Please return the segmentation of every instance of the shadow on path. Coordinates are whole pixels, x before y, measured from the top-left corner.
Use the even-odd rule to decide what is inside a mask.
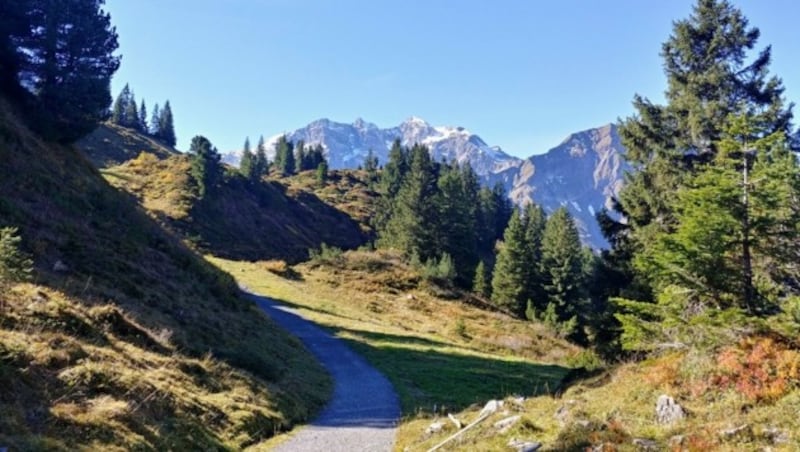
[[[299,338],[330,373],[335,383],[332,399],[317,418],[276,449],[282,451],[324,450],[329,451],[388,451],[392,449],[396,432],[396,426],[400,416],[400,406],[392,385],[384,376],[348,347],[345,342],[336,338],[322,328],[298,315],[293,309],[266,297],[245,293],[277,323]]]

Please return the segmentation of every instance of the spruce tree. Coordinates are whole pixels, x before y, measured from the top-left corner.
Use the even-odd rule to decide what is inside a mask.
[[[145,134],[149,133],[149,128],[147,120],[147,113],[146,104],[144,99],[142,99],[141,104],[139,108],[139,119],[138,130]]]
[[[514,210],[503,236],[503,241],[498,252],[492,278],[492,301],[497,305],[519,316],[523,315],[527,301],[525,297],[528,272],[527,254],[529,250],[526,244],[526,220],[519,210]]]
[[[316,179],[319,185],[324,185],[328,178],[328,166],[327,162],[323,161],[317,166],[316,171]]]
[[[95,129],[99,122],[108,118],[108,108],[111,103],[110,79],[119,66],[120,57],[113,55],[118,46],[117,35],[109,14],[102,9],[103,0],[74,0],[67,2],[31,2],[24,17],[27,26],[16,30],[22,33],[12,37],[17,58],[12,58],[20,87],[26,89],[35,100],[34,105],[37,120],[33,123],[40,133],[46,137],[60,142],[71,143]]]
[[[127,128],[135,130],[139,130],[139,120],[140,118],[134,92],[130,90],[129,96],[125,105],[123,116],[123,121],[122,125]]]
[[[254,155],[251,150],[249,136],[245,141],[240,161],[239,170],[244,177],[249,180],[254,180],[261,176],[258,173],[257,163]]]
[[[399,139],[395,139],[389,153],[387,162],[380,176],[380,181],[378,185],[378,191],[382,196],[379,198],[377,211],[373,221],[373,225],[380,235],[385,233],[385,229],[393,211],[395,200],[409,169],[409,151],[401,145]]]
[[[480,260],[475,270],[475,274],[472,289],[474,293],[482,297],[489,298],[491,295],[491,277],[483,260]]]
[[[169,100],[168,99],[165,103],[163,108],[160,113],[158,129],[158,137],[168,145],[174,147],[176,144],[176,137],[174,129],[173,116]]]
[[[619,133],[627,150],[626,158],[637,170],[630,175],[620,194],[618,211],[627,219],[624,225],[605,228],[616,236],[610,238],[615,245],[614,255],[617,261],[609,264],[626,273],[621,279],[634,282],[638,276],[630,274],[631,266],[619,260],[628,257],[634,260],[636,254],[652,245],[652,238],[673,231],[677,224],[674,194],[687,185],[694,175],[706,165],[713,164],[728,115],[742,112],[757,116],[766,134],[791,132],[791,105],[786,105],[782,97],[784,89],[780,80],[768,73],[771,55],[768,47],[753,55],[760,34],[757,28],[751,27],[741,11],[725,0],[698,0],[689,19],[675,21],[672,34],[661,48],[667,82],[666,105],[659,105],[637,95],[633,100],[637,113],[620,124]]]
[[[266,148],[263,136],[260,136],[259,140],[257,144],[256,151],[254,159],[254,177],[259,180],[264,176],[268,175],[269,169],[269,163],[268,159],[266,155]]]
[[[410,162],[407,176],[402,180],[402,184],[394,201],[394,208],[388,221],[385,233],[381,235],[380,243],[384,246],[400,250],[407,256],[416,256],[423,262],[433,258],[437,258],[441,251],[437,233],[438,227],[439,212],[436,200],[438,193],[436,177],[436,165],[431,159],[427,147],[416,145],[410,150]]]
[[[156,137],[160,137],[160,131],[159,127],[161,122],[161,113],[158,102],[153,107],[152,115],[151,116],[149,132],[152,136]]]
[[[578,231],[571,216],[566,208],[562,207],[555,211],[547,220],[542,237],[541,252],[541,265],[544,282],[544,292],[547,297],[547,306],[545,310],[554,311],[559,322],[571,322],[573,318],[577,319],[586,301],[585,275],[583,265],[583,255]]]
[[[546,308],[547,298],[544,287],[545,281],[543,264],[542,263],[542,242],[547,220],[546,214],[543,208],[534,204],[530,204],[525,207],[524,214],[526,219],[525,240],[526,249],[525,254],[526,265],[527,270],[524,297],[526,301],[531,301],[535,309],[541,312]]]
[[[276,147],[275,166],[279,174],[285,177],[293,174],[295,170],[295,162],[293,148],[293,143],[289,141],[287,137],[284,135],[277,140]]]
[[[435,199],[438,206],[437,228],[438,243],[441,250],[449,254],[455,262],[458,278],[457,283],[468,288],[473,279],[473,273],[478,261],[478,255],[476,235],[476,215],[477,179],[468,164],[466,168],[443,166],[438,181],[438,195]]]
[[[127,83],[120,92],[113,104],[110,120],[113,124],[124,126],[127,106],[130,101],[130,89]]]
[[[364,160],[363,167],[366,172],[369,183],[373,182],[377,179],[377,175],[379,162],[377,157],[373,152],[372,148],[370,148],[367,155]]]
[[[295,146],[295,161],[294,172],[299,173],[305,170],[316,168],[316,165],[310,164],[306,151],[305,144],[303,140],[299,140]]]
[[[220,156],[217,150],[208,139],[202,136],[196,136],[192,139],[189,151],[192,156],[191,161],[190,173],[197,187],[200,199],[204,199],[214,192],[222,177],[222,167],[220,163]]]

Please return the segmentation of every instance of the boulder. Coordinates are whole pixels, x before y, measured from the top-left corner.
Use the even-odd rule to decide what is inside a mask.
[[[785,444],[789,442],[789,437],[786,432],[775,427],[767,427],[762,432],[762,436],[773,444]]]
[[[503,419],[498,421],[494,423],[494,428],[498,429],[502,433],[507,431],[515,424],[520,420],[521,416],[519,415],[515,415]]]
[[[753,438],[753,432],[751,426],[748,424],[744,424],[737,427],[722,430],[718,433],[722,439],[726,441],[732,441],[749,440]]]
[[[636,447],[640,451],[656,451],[660,450],[657,442],[653,440],[644,438],[635,438],[631,441]]]
[[[508,446],[514,449],[518,452],[534,452],[538,450],[542,447],[542,443],[540,442],[520,440],[513,438],[508,442]]]
[[[444,423],[440,421],[435,421],[437,422],[433,422],[426,430],[425,432],[428,436],[429,435],[441,432],[444,428]]]
[[[496,400],[491,400],[486,403],[484,407],[479,414],[479,417],[486,415],[495,413],[497,410],[503,406],[503,402]]]
[[[684,419],[686,415],[684,410],[672,397],[665,395],[661,395],[658,399],[656,405],[656,419],[659,424],[672,424],[680,420]]]

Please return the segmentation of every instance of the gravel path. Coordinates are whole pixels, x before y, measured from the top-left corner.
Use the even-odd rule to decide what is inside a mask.
[[[317,419],[302,428],[287,441],[278,446],[277,451],[390,451],[394,443],[397,422],[400,415],[398,399],[389,381],[379,372],[347,347],[345,343],[299,315],[292,309],[266,297],[251,295],[255,302],[275,321],[300,339],[330,373],[335,383],[333,397]]]

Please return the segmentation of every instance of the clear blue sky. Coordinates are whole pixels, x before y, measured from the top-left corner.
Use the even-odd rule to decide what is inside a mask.
[[[665,83],[658,51],[670,33],[672,21],[689,16],[693,0],[552,0],[134,0],[106,0],[119,36],[122,65],[111,84],[114,97],[125,83],[130,83],[139,101],[144,96],[151,111],[153,103],[171,99],[180,149],[185,149],[192,135],[204,134],[222,151],[239,148],[247,135],[252,139],[293,130],[321,117],[349,123],[359,116],[382,127],[395,126],[412,114],[436,125],[464,126],[492,145],[499,145],[508,153],[522,157],[548,150],[572,132],[604,124],[630,114],[634,92],[661,101]],[[800,26],[800,2],[789,0],[741,0],[735,2],[762,32],[760,45],[773,44],[773,73],[783,78],[789,100],[800,101]]]

